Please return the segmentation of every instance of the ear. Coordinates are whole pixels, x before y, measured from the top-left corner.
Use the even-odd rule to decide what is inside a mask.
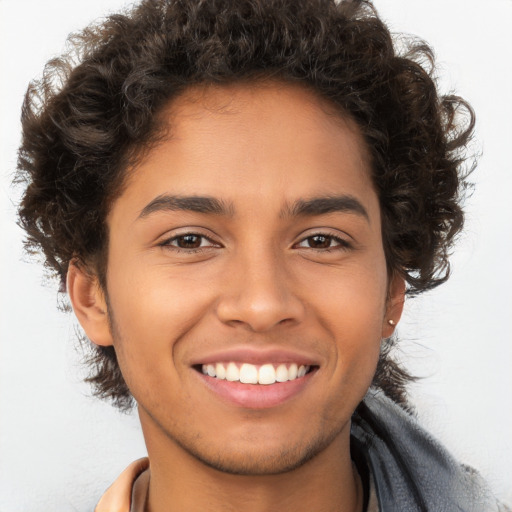
[[[89,273],[85,267],[73,259],[68,266],[67,279],[67,289],[75,315],[87,336],[95,345],[108,346],[113,344],[109,323],[106,300],[97,277]]]
[[[406,287],[404,278],[396,272],[395,272],[392,277],[389,284],[388,297],[382,328],[382,338],[389,338],[393,333],[401,317],[404,305]]]

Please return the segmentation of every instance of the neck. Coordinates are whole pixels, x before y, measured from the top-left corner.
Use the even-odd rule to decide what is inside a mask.
[[[280,474],[251,476],[230,474],[211,468],[190,454],[147,422],[143,422],[144,433],[151,463],[148,496],[145,512],[183,511],[192,512],[232,512],[269,512],[277,510],[284,512],[358,512],[362,510],[363,496],[361,481],[350,459],[350,424],[323,451],[298,468]]]

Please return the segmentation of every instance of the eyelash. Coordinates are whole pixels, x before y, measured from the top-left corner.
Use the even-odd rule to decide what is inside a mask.
[[[352,245],[346,240],[335,235],[328,233],[322,232],[311,234],[301,240],[298,245],[312,239],[316,237],[322,237],[329,240],[334,242],[339,245],[319,249],[312,247],[307,247],[309,249],[321,252],[330,252],[338,250],[342,250],[343,251],[351,249]]]
[[[208,237],[202,234],[190,232],[174,236],[161,242],[159,246],[167,248],[172,248],[172,250],[189,254],[200,253],[213,247],[220,247],[220,244],[216,243]],[[335,242],[337,245],[324,248],[304,247],[301,248],[321,252],[331,252],[339,250],[343,251],[351,249],[353,246],[346,240],[335,235],[323,232],[311,234],[299,241],[294,247],[300,246],[300,244],[304,243],[316,237],[323,237],[331,242]],[[195,248],[189,248],[179,247],[172,243],[187,237],[195,237],[201,239],[201,245]],[[211,245],[204,247],[201,246],[203,241],[208,241]]]
[[[208,237],[202,234],[190,232],[177,235],[165,240],[158,245],[165,248],[170,248],[177,252],[181,252],[190,254],[204,252],[204,250],[213,247],[220,247],[220,245],[216,243]],[[201,245],[203,241],[207,241],[212,245],[205,247],[189,248],[179,247],[173,244],[173,242],[177,242],[179,240],[187,237],[195,237],[201,239]]]

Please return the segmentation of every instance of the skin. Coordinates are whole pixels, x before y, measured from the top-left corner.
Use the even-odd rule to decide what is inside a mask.
[[[99,345],[114,345],[122,372],[137,403],[151,465],[147,510],[223,510],[269,511],[276,510],[354,511],[362,508],[360,482],[352,467],[349,447],[350,417],[369,387],[376,367],[381,339],[393,334],[388,319],[398,322],[403,307],[404,283],[400,277],[388,275],[382,241],[379,203],[371,179],[365,144],[353,122],[333,113],[331,106],[300,86],[274,83],[199,87],[189,89],[162,114],[170,126],[169,137],[150,151],[130,174],[125,187],[113,204],[107,220],[110,234],[106,291],[80,266],[70,265],[67,285],[76,314],[89,338]],[[277,406],[257,408],[243,407],[224,399],[207,386],[194,364],[214,352],[235,347],[251,350],[284,349],[303,354],[315,362],[315,369],[299,392]],[[221,214],[172,209],[155,200],[163,195],[213,197],[227,208]],[[291,207],[299,201],[335,196],[353,199],[349,209],[296,215]]]

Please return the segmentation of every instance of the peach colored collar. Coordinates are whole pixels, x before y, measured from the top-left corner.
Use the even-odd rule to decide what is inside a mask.
[[[143,512],[149,483],[149,458],[141,458],[130,464],[107,490],[98,503],[94,512]]]

